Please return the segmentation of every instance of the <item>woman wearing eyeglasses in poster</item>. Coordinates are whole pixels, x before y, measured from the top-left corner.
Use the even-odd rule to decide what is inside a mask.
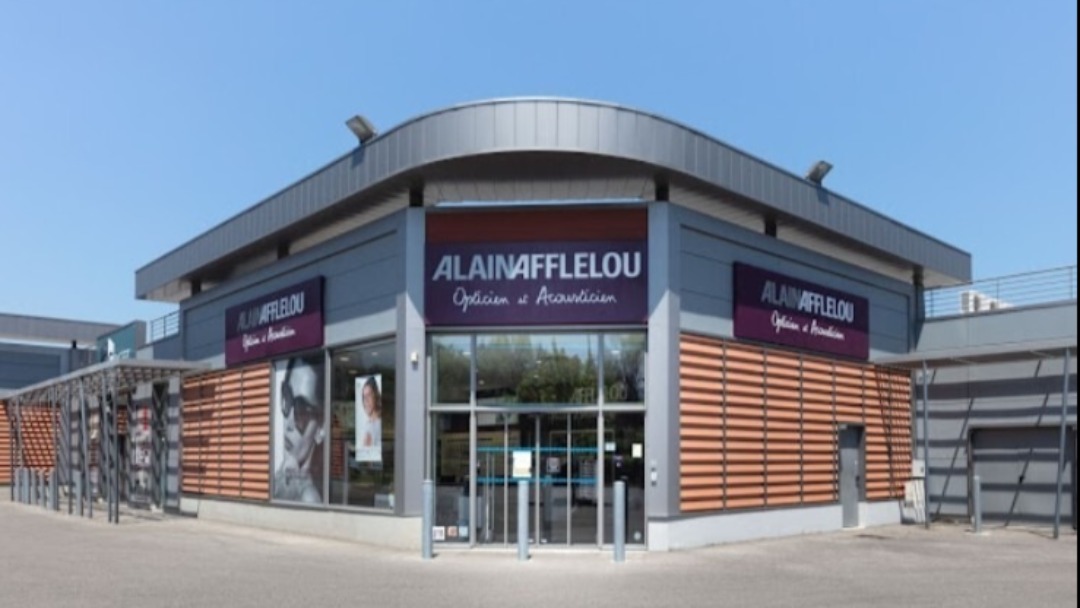
[[[382,408],[381,385],[381,375],[357,378],[356,383],[356,391],[360,407],[357,412],[356,429],[356,462],[381,462],[381,422]]]
[[[276,499],[318,504],[322,502],[320,483],[315,480],[322,480],[322,451],[320,447],[325,437],[322,391],[321,359],[309,361],[293,357],[284,366],[278,365],[274,377],[279,378],[275,415],[277,419],[276,462],[273,492]]]

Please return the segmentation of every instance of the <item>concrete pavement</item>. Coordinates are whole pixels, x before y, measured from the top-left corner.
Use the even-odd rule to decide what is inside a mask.
[[[614,565],[608,552],[535,552],[531,562],[519,563],[510,551],[443,551],[434,561],[424,562],[416,555],[354,544],[179,518],[152,521],[127,518],[119,527],[37,509],[0,501],[0,607],[194,606],[265,607],[274,606],[348,606],[390,608],[410,606],[616,607],[717,606],[964,606],[1077,606],[1077,543],[1071,531],[1061,542],[1048,541],[1045,532],[999,531],[976,537],[959,528],[939,527],[930,532],[908,526],[759,542],[666,554],[629,553],[627,563]]]

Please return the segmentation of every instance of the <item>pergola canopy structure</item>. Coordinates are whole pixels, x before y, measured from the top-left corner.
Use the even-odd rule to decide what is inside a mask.
[[[59,510],[60,487],[66,489],[70,514],[77,503],[78,513],[82,515],[86,506],[93,515],[94,488],[107,499],[109,522],[118,523],[122,496],[121,481],[125,476],[120,469],[120,432],[121,396],[133,393],[137,388],[162,383],[208,369],[207,364],[178,361],[125,359],[105,362],[14,391],[4,396],[12,432],[11,465],[13,469],[12,501],[37,502],[37,495],[50,509]],[[28,462],[28,433],[32,425],[33,429],[31,440],[38,451],[36,462]]]
[[[996,344],[916,352],[905,355],[880,359],[880,364],[921,371],[918,378],[920,386],[923,423],[922,443],[923,457],[928,468],[930,459],[929,418],[929,393],[930,371],[934,369],[1011,362],[1063,358],[1061,407],[1059,429],[1058,460],[1053,531],[1054,539],[1060,538],[1064,475],[1066,464],[1065,456],[1068,420],[1068,404],[1070,368],[1070,360],[1076,356],[1077,340],[1075,336],[1060,339],[1042,340],[1029,340],[1006,345]],[[926,525],[930,526],[930,494],[928,490],[924,494]]]

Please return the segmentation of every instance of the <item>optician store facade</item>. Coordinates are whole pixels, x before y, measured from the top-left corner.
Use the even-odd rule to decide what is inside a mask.
[[[627,483],[627,542],[658,550],[898,521],[912,462],[910,377],[873,361],[912,351],[923,286],[967,280],[971,259],[957,250],[687,128],[651,115],[610,105],[565,100],[508,100],[457,106],[405,123],[144,267],[135,276],[139,297],[179,303],[180,332],[152,346],[153,356],[208,362],[215,370],[183,382],[180,456],[181,510],[265,526],[401,546],[419,545],[422,480],[436,482],[435,540],[445,545],[510,547],[517,542],[517,481],[529,483],[529,539],[537,546],[601,547],[612,542],[614,482]]]

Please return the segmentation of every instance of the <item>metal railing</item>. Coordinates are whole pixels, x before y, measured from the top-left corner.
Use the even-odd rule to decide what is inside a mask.
[[[146,327],[146,344],[150,344],[178,334],[180,330],[180,318],[179,311],[174,311],[162,317],[150,321]]]
[[[1077,265],[1068,266],[977,281],[964,285],[930,289],[925,292],[924,301],[927,318],[983,313],[1013,308],[1073,300],[1077,298]]]

